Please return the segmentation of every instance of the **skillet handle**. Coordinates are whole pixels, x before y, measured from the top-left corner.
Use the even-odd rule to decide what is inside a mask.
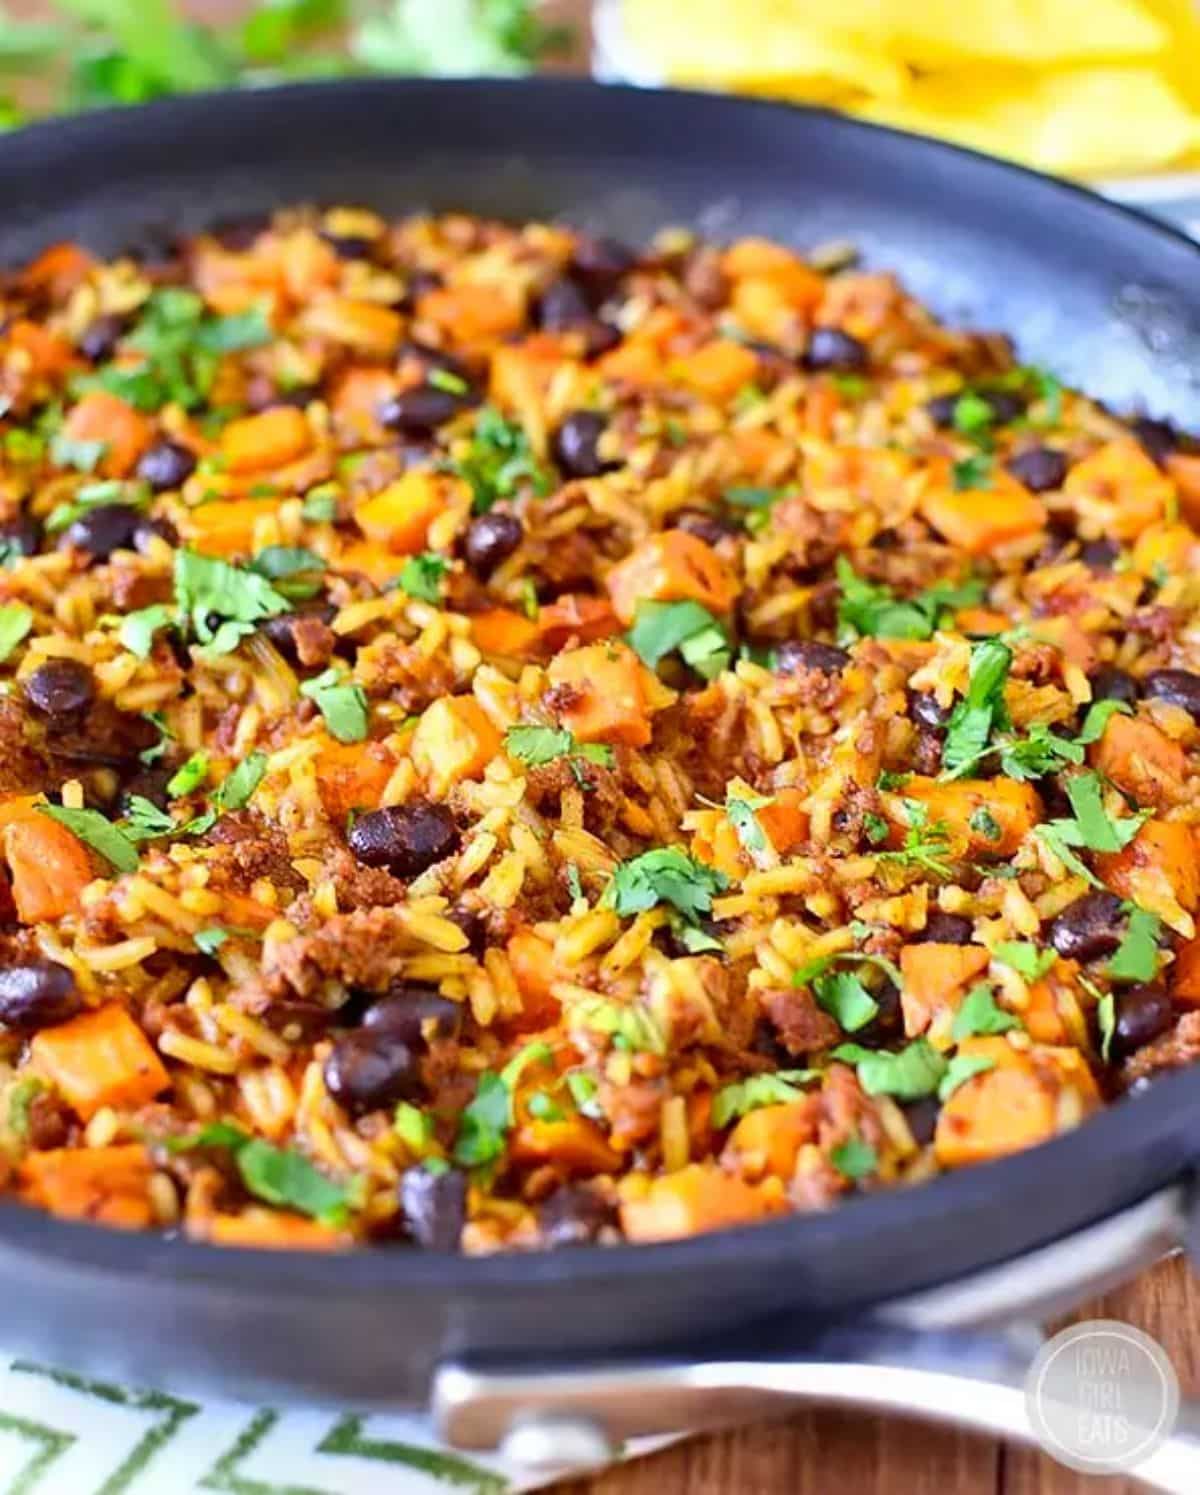
[[[451,1445],[470,1450],[493,1449],[531,1474],[560,1475],[612,1462],[626,1438],[712,1429],[789,1412],[804,1402],[847,1406],[864,1411],[920,1417],[1013,1442],[1037,1445],[1026,1407],[1024,1383],[1041,1336],[1030,1326],[995,1335],[966,1332],[919,1332],[882,1326],[826,1335],[804,1357],[729,1359],[617,1361],[584,1368],[547,1362],[533,1368],[489,1367],[486,1362],[444,1364],[435,1376],[433,1408],[437,1430]],[[1170,1495],[1194,1495],[1200,1484],[1200,1402],[1184,1403],[1173,1433],[1134,1471],[1139,1482]]]

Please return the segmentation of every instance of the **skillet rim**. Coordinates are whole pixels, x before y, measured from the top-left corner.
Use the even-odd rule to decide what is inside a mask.
[[[504,1252],[485,1257],[400,1248],[356,1249],[344,1253],[284,1252],[227,1247],[58,1219],[8,1198],[0,1199],[0,1247],[55,1257],[56,1265],[177,1280],[182,1287],[272,1288],[290,1293],[322,1287],[353,1296],[390,1288],[500,1289],[569,1283],[581,1287],[641,1276],[668,1276],[735,1256],[740,1270],[803,1262],[810,1253],[835,1250],[841,1237],[872,1232],[883,1238],[930,1229],[945,1215],[971,1215],[1001,1194],[1024,1213],[1095,1155],[1135,1160],[1183,1133],[1188,1100],[1200,1119],[1199,1067],[1164,1076],[1148,1093],[1113,1104],[1072,1132],[1033,1149],[943,1175],[913,1188],[893,1188],[844,1201],[829,1212],[801,1214],[664,1243],[581,1247],[565,1251]],[[260,111],[306,110],[345,97],[429,96],[485,108],[488,97],[540,93],[548,101],[581,110],[602,96],[623,96],[632,110],[702,110],[713,116],[783,122],[800,116],[816,129],[847,137],[861,148],[881,138],[918,161],[944,162],[958,169],[1068,200],[1073,210],[1116,224],[1146,241],[1185,250],[1200,270],[1200,245],[1175,226],[1081,185],[949,142],[841,115],[828,109],[679,88],[649,88],[558,76],[517,79],[361,79],[306,82],[256,91],[213,91],[36,122],[0,139],[0,181],[9,170],[34,167],[44,148],[79,148],[97,161],[143,134],[186,147],[189,121],[219,109],[226,128],[235,129],[240,111],[251,124]],[[951,1280],[932,1268],[905,1287],[906,1293]],[[1013,1257],[979,1247],[971,1270]],[[1146,1193],[1180,1176],[1176,1167],[1148,1180]],[[732,154],[736,131],[723,132],[718,166]],[[551,138],[548,157],[567,159],[573,152]],[[1062,1233],[1057,1229],[1029,1241],[1033,1250]],[[1100,1209],[1080,1225],[1106,1217]]]

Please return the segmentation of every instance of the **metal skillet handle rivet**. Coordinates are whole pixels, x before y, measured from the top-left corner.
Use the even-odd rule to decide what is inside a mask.
[[[531,1473],[566,1469],[579,1470],[598,1468],[610,1463],[619,1455],[619,1444],[611,1438],[600,1425],[589,1418],[534,1413],[524,1415],[515,1420],[502,1439],[498,1452],[502,1458]]]

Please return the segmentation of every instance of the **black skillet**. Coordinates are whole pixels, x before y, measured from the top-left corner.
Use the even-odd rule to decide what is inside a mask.
[[[0,258],[10,264],[65,236],[107,251],[291,201],[363,202],[394,213],[426,207],[519,217],[554,217],[637,242],[664,224],[690,224],[717,238],[757,232],[802,246],[848,238],[951,320],[1011,332],[1025,361],[1043,364],[1112,405],[1200,428],[1200,251],[1172,230],[1075,188],[974,154],[823,113],[750,101],[545,80],[526,82],[357,82],[185,99],[31,128],[0,140]],[[1024,1155],[819,1214],[672,1244],[472,1260],[396,1248],[333,1258],[217,1249],[60,1223],[10,1204],[0,1207],[5,1343],[108,1375],[355,1403],[424,1401],[435,1365],[446,1357],[494,1351],[520,1367],[552,1352],[583,1362],[602,1354],[640,1354],[750,1329],[755,1343],[814,1334],[823,1324],[1011,1260],[1111,1216],[1186,1177],[1200,1152],[1200,1071],[1170,1076],[1067,1137]]]

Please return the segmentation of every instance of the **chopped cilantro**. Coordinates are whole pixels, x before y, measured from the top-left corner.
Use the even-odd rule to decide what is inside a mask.
[[[980,806],[971,815],[968,823],[971,830],[985,839],[994,842],[1001,840],[1003,833],[1002,828],[990,811],[984,806]]]
[[[174,609],[164,604],[155,604],[127,614],[121,618],[117,633],[118,640],[125,649],[142,659],[148,658],[152,650],[155,633],[175,622],[176,614]]]
[[[468,395],[470,388],[468,382],[459,375],[448,369],[440,368],[432,368],[427,376],[427,383],[431,386],[444,392],[459,396]]]
[[[955,492],[974,491],[986,491],[991,489],[993,464],[991,456],[982,451],[955,462],[952,468],[952,481]]]
[[[577,1069],[568,1071],[564,1078],[567,1089],[573,1101],[580,1113],[595,1119],[601,1115],[596,1099],[599,1087],[595,1078],[586,1071]]]
[[[529,1099],[527,1108],[530,1116],[537,1120],[552,1121],[560,1121],[565,1119],[565,1113],[547,1092],[539,1091],[532,1094]]]
[[[967,391],[958,398],[953,409],[953,425],[958,432],[975,440],[986,441],[990,439],[990,431],[995,419],[995,412],[991,403],[984,397],[972,391]]]
[[[8,659],[16,648],[30,632],[33,624],[33,615],[30,609],[22,604],[13,603],[0,606],[0,662]]]
[[[1067,779],[1066,790],[1075,818],[1051,820],[1036,827],[1035,834],[1066,867],[1097,887],[1099,881],[1076,854],[1076,847],[1103,853],[1111,853],[1123,849],[1135,836],[1151,812],[1146,811],[1114,821],[1103,808],[1101,778],[1094,771],[1086,771]]]
[[[1157,976],[1160,955],[1158,942],[1161,929],[1161,920],[1157,914],[1135,906],[1130,911],[1126,934],[1108,964],[1106,974],[1112,981],[1135,982],[1150,982]]]
[[[872,582],[858,575],[844,555],[836,560],[836,572],[841,591],[838,607],[838,640],[844,644],[864,636],[918,640],[928,640],[955,610],[978,603],[986,592],[983,581],[973,577],[960,585],[940,581],[909,600],[898,599],[890,586]]]
[[[855,1065],[860,1084],[869,1095],[887,1094],[902,1100],[916,1100],[934,1093],[946,1070],[946,1060],[923,1038],[918,1038],[898,1052],[867,1049],[857,1044],[842,1044],[833,1050],[833,1057]]]
[[[442,580],[451,567],[448,559],[434,552],[426,552],[406,559],[397,578],[397,584],[408,595],[436,606],[441,602],[441,586]]]
[[[199,950],[208,955],[214,955],[218,949],[226,943],[229,937],[228,930],[218,926],[212,926],[196,931],[193,936],[194,943]]]
[[[536,1042],[527,1045],[514,1056],[499,1074],[485,1070],[479,1077],[475,1097],[463,1111],[454,1148],[454,1160],[467,1167],[483,1167],[495,1162],[503,1153],[507,1134],[515,1120],[513,1097],[517,1082],[524,1070],[534,1063],[544,1063],[552,1059],[552,1051],[547,1043]]]
[[[607,744],[596,743],[580,744],[571,731],[533,724],[518,724],[508,729],[505,738],[505,747],[511,756],[530,766],[541,766],[562,757],[580,758],[610,768],[614,761],[613,749]]]
[[[359,742],[366,738],[369,724],[369,715],[367,697],[362,687],[356,683],[345,680],[334,666],[300,686],[300,694],[315,702],[323,717],[331,735],[340,742],[347,743]]]
[[[92,472],[107,451],[108,443],[102,440],[83,440],[72,438],[61,432],[52,438],[50,445],[51,460],[61,467],[71,467],[86,473]]]
[[[291,604],[263,575],[181,547],[175,554],[174,567],[175,600],[180,618],[188,621],[205,657],[227,654],[264,619],[288,611]]]
[[[631,647],[652,670],[667,655],[677,650],[685,662],[705,679],[711,680],[729,665],[731,654],[729,639],[718,619],[698,602],[690,600],[677,602],[642,601],[638,603],[634,623],[627,636]]]
[[[128,873],[136,870],[139,863],[139,853],[133,840],[98,811],[89,809],[73,809],[58,805],[44,804],[36,807],[38,811],[59,822],[111,864],[119,872]]]
[[[310,523],[329,523],[335,519],[337,512],[337,491],[327,484],[314,489],[304,498],[301,508],[301,516],[304,521]]]
[[[265,753],[255,750],[239,763],[224,780],[214,796],[214,802],[221,811],[234,811],[245,807],[266,774],[267,757]]]
[[[957,1042],[974,1035],[997,1035],[1021,1027],[1019,1020],[998,1006],[991,989],[985,982],[971,988],[964,997],[954,1017],[951,1029],[951,1037]]]
[[[976,764],[986,749],[993,729],[1007,724],[1008,716],[1004,701],[1004,689],[1012,662],[1012,650],[999,639],[988,638],[972,647],[969,680],[966,694],[955,706],[948,721],[943,751],[943,778],[959,777]]]
[[[173,740],[174,736],[161,712],[150,711],[143,713],[144,718],[150,722],[159,732],[159,740],[150,747],[141,751],[138,756],[143,765],[149,766],[158,761],[164,756],[169,741]]]
[[[870,811],[863,817],[863,829],[868,843],[873,846],[881,845],[887,840],[890,833],[890,828],[887,821],[881,816]]]
[[[433,1118],[429,1113],[406,1101],[402,1101],[397,1104],[394,1116],[394,1130],[411,1153],[419,1157],[424,1153],[433,1139],[434,1131]]]
[[[993,952],[997,959],[1014,970],[1027,981],[1037,981],[1054,965],[1058,954],[1052,949],[1040,950],[1033,943],[1022,941],[1007,941],[997,944]]]
[[[1115,1035],[1116,1021],[1115,995],[1110,991],[1100,995],[1097,1004],[1097,1019],[1101,1042],[1101,1054],[1106,1063],[1111,1062],[1111,1046]]]
[[[519,482],[528,481],[539,496],[551,492],[553,477],[536,458],[526,434],[521,426],[506,419],[493,407],[485,406],[479,412],[472,437],[462,456],[451,467],[471,488],[474,513],[486,513],[498,500],[516,493]]]
[[[878,1159],[875,1149],[868,1143],[857,1137],[851,1137],[832,1148],[829,1156],[832,1164],[843,1177],[856,1181],[874,1174],[878,1169]]]
[[[192,754],[167,783],[166,792],[172,798],[183,797],[193,792],[206,780],[209,770],[208,756],[203,750]]]
[[[44,1082],[37,1075],[26,1075],[14,1083],[8,1093],[7,1120],[7,1127],[17,1137],[23,1139],[28,1135],[30,1122],[30,1108],[33,1101],[46,1087]]]
[[[603,906],[612,908],[620,917],[636,914],[663,904],[673,907],[686,919],[695,922],[702,916],[711,913],[713,896],[729,887],[724,874],[699,862],[678,847],[653,849],[618,865],[602,897]]]
[[[1125,702],[1114,699],[1102,699],[1093,702],[1089,708],[1076,741],[1082,745],[1086,746],[1098,741],[1103,734],[1112,716],[1119,714],[1131,714],[1132,708]]]
[[[746,1080],[724,1086],[715,1092],[712,1102],[711,1117],[713,1126],[720,1129],[751,1111],[767,1106],[787,1103],[801,1098],[804,1093],[801,1087],[819,1077],[819,1072],[811,1069],[797,1069],[750,1076]]]
[[[277,545],[267,547],[255,555],[249,564],[249,570],[277,584],[276,591],[289,601],[302,600],[315,596],[321,589],[320,574],[325,568],[324,560],[308,548]]]
[[[879,1012],[879,1006],[858,977],[851,971],[841,970],[817,977],[811,982],[813,994],[821,1008],[832,1016],[846,1032],[856,1032],[871,1022]]]
[[[570,1009],[570,1024],[581,1026],[593,1032],[611,1037],[614,1045],[638,1052],[661,1054],[666,1052],[666,1038],[652,1014],[640,1004],[619,1002],[602,998],[595,998],[577,1003]]]
[[[989,1056],[956,1054],[950,1059],[937,1090],[939,1100],[945,1102],[958,1089],[970,1079],[995,1067],[996,1060]]]
[[[742,846],[755,860],[768,850],[768,840],[756,812],[772,803],[771,797],[752,794],[737,795],[727,788],[725,808],[726,815]]]
[[[903,843],[900,849],[876,853],[878,860],[924,872],[936,878],[947,880],[953,875],[953,868],[947,859],[949,840],[948,831],[942,822],[928,824],[928,807],[921,801],[905,798],[903,802],[907,819],[907,827]]]

